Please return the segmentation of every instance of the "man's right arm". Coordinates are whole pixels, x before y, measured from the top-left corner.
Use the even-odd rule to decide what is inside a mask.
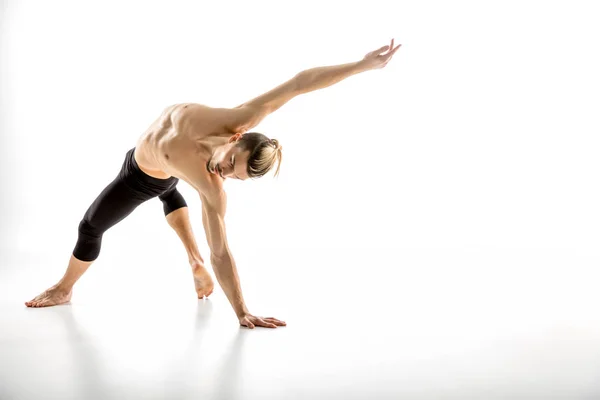
[[[211,264],[217,279],[225,294],[232,306],[238,318],[242,318],[249,313],[243,298],[240,282],[235,263],[227,242],[225,224],[224,220],[226,208],[226,193],[222,190],[208,196],[200,194],[202,205],[202,219],[210,251],[210,256]]]
[[[272,317],[261,317],[250,314],[245,304],[235,263],[227,244],[224,218],[226,206],[226,195],[221,187],[217,190],[213,188],[210,195],[200,194],[203,206],[203,222],[209,246],[211,250],[210,260],[217,279],[233,308],[241,325],[252,329],[256,326],[271,328],[279,326],[286,326],[285,322]]]

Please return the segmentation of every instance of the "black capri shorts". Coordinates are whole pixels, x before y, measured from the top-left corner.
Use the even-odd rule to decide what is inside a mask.
[[[121,169],[118,175],[100,194],[90,206],[86,212],[78,227],[78,238],[72,255],[80,261],[95,261],[99,256],[103,234],[110,228],[128,216],[133,210],[146,201],[158,196],[162,202],[165,216],[179,208],[187,206],[185,200],[176,187],[179,179],[175,177],[164,179],[155,178],[147,174],[140,169],[134,157],[135,146],[127,152]]]

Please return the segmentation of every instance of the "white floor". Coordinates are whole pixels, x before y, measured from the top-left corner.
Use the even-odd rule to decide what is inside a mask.
[[[316,250],[264,255],[259,266],[257,254],[240,256],[245,262],[240,271],[245,297],[251,311],[287,321],[287,328],[241,330],[220,288],[208,300],[196,301],[185,266],[166,266],[135,262],[132,256],[105,254],[78,284],[70,305],[43,309],[28,309],[22,304],[51,283],[59,268],[40,264],[33,256],[20,262],[4,261],[0,299],[0,399],[333,399],[600,399],[600,297],[597,277],[598,259],[565,250],[427,250],[331,251]],[[345,265],[346,274],[339,275],[339,265]]]

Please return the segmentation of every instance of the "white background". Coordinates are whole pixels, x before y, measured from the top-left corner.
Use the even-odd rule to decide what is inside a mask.
[[[77,239],[77,226],[89,205],[118,172],[127,151],[166,105],[182,102],[197,102],[216,107],[233,107],[272,88],[307,68],[352,62],[393,39],[403,45],[386,68],[355,75],[331,87],[297,97],[253,129],[279,140],[284,148],[280,177],[225,184],[229,197],[226,221],[229,241],[251,311],[269,313],[307,331],[315,346],[322,336],[310,329],[350,329],[382,329],[373,347],[399,344],[376,356],[364,349],[364,359],[413,371],[415,388],[425,381],[447,393],[450,386],[436,385],[429,364],[418,368],[400,354],[439,364],[441,355],[455,354],[461,366],[450,368],[457,374],[500,368],[496,387],[519,393],[527,385],[543,394],[552,381],[570,398],[587,395],[600,370],[598,349],[597,283],[600,276],[600,158],[600,68],[598,12],[594,1],[322,2],[161,2],[3,1],[1,21],[0,162],[2,182],[0,270],[7,302],[17,307],[60,278]],[[194,298],[184,248],[165,221],[160,201],[154,198],[105,234],[101,256],[76,287],[73,304],[160,302]],[[202,256],[209,259],[197,194],[182,181],[178,187],[187,200]],[[505,363],[463,350],[477,344],[494,354],[508,354],[496,343],[512,343]],[[220,290],[211,297],[237,330],[236,320]],[[565,378],[560,367],[566,359],[580,362],[579,373]],[[528,358],[540,381],[522,379],[522,360]],[[428,356],[401,339],[430,337],[435,346],[420,341]],[[466,393],[476,393],[482,386],[466,384]],[[355,340],[340,341],[340,353]],[[522,355],[536,343],[540,351]]]

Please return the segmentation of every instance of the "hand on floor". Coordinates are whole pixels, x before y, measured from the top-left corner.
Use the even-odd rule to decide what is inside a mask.
[[[247,314],[239,318],[240,325],[245,326],[253,330],[255,326],[271,328],[275,328],[278,326],[286,326],[286,323],[275,318],[269,317],[266,318],[254,316],[250,314]]]

